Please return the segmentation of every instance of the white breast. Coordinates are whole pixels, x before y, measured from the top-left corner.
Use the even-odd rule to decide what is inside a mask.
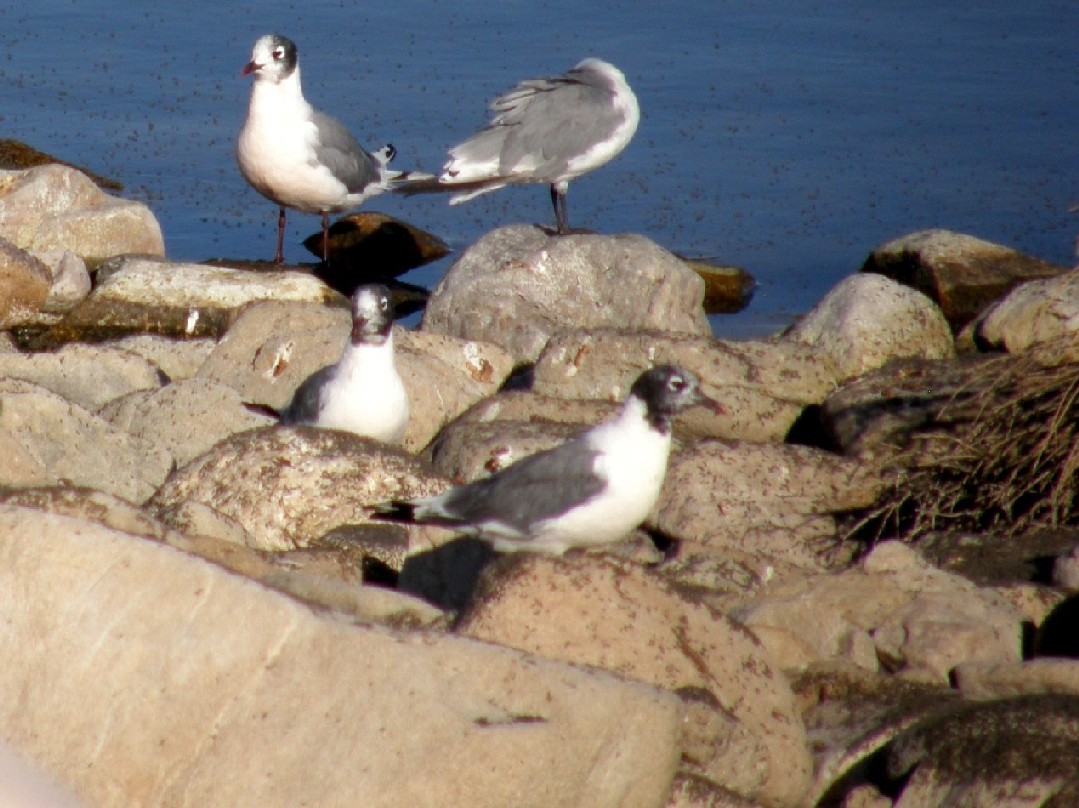
[[[323,392],[322,405],[317,422],[320,427],[346,430],[387,443],[399,443],[408,425],[409,407],[407,392],[395,367],[393,355],[393,336],[383,346],[349,345],[338,364],[336,373]]]

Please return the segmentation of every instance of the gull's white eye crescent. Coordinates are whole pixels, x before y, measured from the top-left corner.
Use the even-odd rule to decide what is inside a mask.
[[[284,58],[284,49],[281,47],[279,47],[274,49],[272,56],[275,61],[279,61]]]

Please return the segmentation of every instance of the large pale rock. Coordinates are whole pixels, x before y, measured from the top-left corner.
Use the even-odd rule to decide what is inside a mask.
[[[37,767],[5,745],[0,744],[0,804],[14,808],[83,808],[85,804],[77,800],[58,786],[53,779],[48,777]]]
[[[931,229],[908,234],[878,247],[865,262],[861,271],[878,273],[922,291],[935,301],[956,330],[974,318],[988,305],[1002,296],[1018,283],[1035,278],[1051,277],[1063,273],[1065,269],[1022,254],[1010,248],[968,235],[939,229]]]
[[[578,434],[584,427],[577,425],[552,423],[498,420],[491,422],[459,421],[447,426],[432,445],[430,453],[433,466],[438,472],[455,481],[472,481],[500,470],[525,457],[553,447]]]
[[[152,363],[130,352],[118,349],[75,343],[54,352],[0,354],[0,377],[20,379],[31,382],[46,388],[90,411],[96,411],[112,400],[140,390],[157,390],[162,382],[160,371]]]
[[[682,414],[678,420],[686,434],[763,441],[782,441],[807,404],[820,403],[836,387],[836,372],[831,361],[820,352],[794,342],[725,342],[703,337],[607,331],[594,333],[572,332],[553,337],[535,365],[533,389],[540,394],[557,397],[622,401],[638,375],[653,364],[674,363],[698,375],[706,392],[721,402],[726,412],[718,415],[704,408],[694,408]]]
[[[218,337],[228,329],[243,307],[254,302],[268,300],[347,306],[347,300],[308,273],[292,271],[252,272],[234,268],[170,262],[156,258],[126,257],[110,262],[98,271],[96,289],[43,337],[46,345],[76,340],[106,340],[141,333],[155,333],[179,338]]]
[[[954,341],[950,326],[938,307],[922,293],[877,274],[859,274],[845,278],[787,332],[785,338],[813,346],[831,357],[842,381],[858,376],[898,358],[946,359],[955,355]]]
[[[810,781],[809,747],[789,687],[757,642],[722,616],[684,598],[639,566],[596,557],[579,556],[571,559],[525,558],[498,570],[462,619],[459,629],[468,635],[534,653],[547,658],[602,668],[671,689],[681,689],[691,707],[682,752],[688,764],[725,788],[770,805],[799,805]]]
[[[347,311],[334,308],[269,304],[254,305],[243,313],[200,370],[198,375],[216,379],[237,389],[246,400],[282,410],[289,403],[297,387],[312,373],[338,360],[348,340],[351,320]],[[410,421],[401,445],[412,452],[425,447],[447,422],[484,397],[494,394],[513,368],[509,355],[497,346],[395,327],[394,334],[397,367],[409,396]]]
[[[687,552],[724,556],[732,551],[763,556],[798,567],[819,570],[824,552],[836,541],[833,514],[872,504],[878,495],[881,480],[859,462],[809,447],[708,440],[672,457],[659,499],[648,521],[663,533],[685,541]]]
[[[235,541],[263,550],[288,550],[306,546],[340,525],[368,522],[370,506],[386,501],[441,492],[448,483],[406,453],[350,433],[306,427],[294,428],[274,427],[238,433],[216,445],[213,449],[173,474],[149,503],[166,522],[180,530]]]
[[[534,361],[551,335],[570,329],[617,328],[710,334],[710,328],[703,311],[703,282],[684,262],[640,236],[571,235],[552,238],[533,226],[510,226],[486,234],[457,261],[433,291],[424,316],[422,330],[499,344],[510,352],[516,365]]]
[[[965,698],[985,700],[1025,695],[1058,694],[1079,697],[1079,659],[1045,657],[1032,659],[1024,662],[992,663],[964,663],[956,668],[954,674],[955,684]]]
[[[1004,349],[1011,353],[1019,353],[1038,343],[1046,342],[1067,335],[1074,335],[1079,329],[1079,270],[1075,270],[1051,279],[1029,281],[1016,287],[1001,300],[989,307],[974,324],[974,337],[978,344],[989,349]]]
[[[85,258],[105,258],[126,253],[164,255],[164,245],[160,226],[147,206],[141,203],[112,196],[99,189],[90,178],[74,168],[53,164],[21,171],[0,171],[0,235],[25,249],[38,251],[68,250]]]
[[[167,450],[114,427],[106,421],[44,388],[18,379],[0,379],[0,431],[6,432],[23,451],[40,465],[48,479],[2,479],[3,485],[38,485],[53,481],[61,481],[105,491],[136,503],[146,500],[164,480],[174,462]],[[14,472],[5,462],[0,468],[3,478]]]
[[[0,236],[0,330],[33,322],[46,303],[52,283],[48,269],[42,262],[4,238]]]
[[[662,806],[678,760],[678,732],[683,709],[674,696],[644,685],[459,637],[399,633],[347,624],[169,547],[68,518],[21,510],[0,513],[0,612],[6,616],[0,651],[12,664],[0,668],[0,737],[94,806],[401,806]]]
[[[218,442],[236,433],[267,425],[267,418],[246,408],[240,394],[233,388],[209,379],[200,378],[175,382],[156,390],[137,392],[114,400],[99,413],[116,426],[136,436],[164,447],[171,453],[178,465],[182,466],[208,451]]]

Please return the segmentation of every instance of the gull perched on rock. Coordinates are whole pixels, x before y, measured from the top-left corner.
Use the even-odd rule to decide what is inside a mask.
[[[449,151],[449,158],[438,178],[417,178],[398,187],[403,193],[454,192],[449,204],[456,204],[509,185],[532,183],[549,184],[558,234],[569,232],[565,197],[570,181],[609,162],[627,146],[637,129],[640,115],[637,99],[619,68],[599,59],[589,57],[564,75],[523,81],[489,105],[494,115],[485,129]]]
[[[380,285],[360,286],[352,295],[352,326],[349,340],[339,361],[316,372],[301,384],[288,407],[279,414],[283,424],[309,425],[349,431],[387,443],[399,443],[406,429],[409,417],[409,403],[407,393],[395,366],[392,328],[393,311],[389,289]]]
[[[279,206],[278,231],[274,263],[282,263],[286,208],[321,215],[323,238],[323,261],[328,257],[328,214],[353,209],[369,198],[391,189],[394,183],[410,175],[388,169],[396,151],[389,143],[375,153],[366,152],[342,124],[311,106],[303,96],[296,44],[282,36],[271,34],[260,37],[254,44],[250,60],[242,71],[242,76],[255,75],[248,112],[237,141],[237,158],[241,174],[254,189]]]
[[[643,522],[657,500],[666,471],[674,415],[697,403],[722,413],[722,406],[702,393],[698,380],[690,373],[673,365],[661,365],[644,372],[634,383],[623,406],[613,418],[556,447],[525,457],[491,476],[453,488],[441,494],[377,506],[375,516],[393,521],[443,525],[489,541],[498,552],[528,551],[559,555],[567,550],[618,541]]]

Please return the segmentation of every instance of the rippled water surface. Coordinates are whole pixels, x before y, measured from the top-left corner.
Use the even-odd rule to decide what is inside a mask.
[[[1079,3],[1069,0],[965,4],[934,1],[670,0],[662,3],[413,1],[366,3],[168,3],[38,0],[0,7],[0,138],[15,138],[126,183],[126,194],[149,202],[162,224],[170,258],[270,258],[277,210],[247,187],[234,166],[234,141],[246,110],[249,85],[239,74],[256,36],[275,30],[298,42],[307,98],[345,123],[369,149],[390,141],[398,148],[397,168],[439,169],[447,149],[487,122],[486,103],[522,78],[563,72],[585,56],[596,55],[620,66],[639,96],[643,119],[635,139],[618,160],[570,185],[570,222],[604,232],[639,232],[674,251],[742,266],[761,284],[747,312],[712,320],[719,336],[748,336],[770,332],[806,309],[881,242],[915,229],[944,226],[1008,244],[1047,260],[1071,265],[1079,226]],[[376,198],[368,207],[403,218],[462,248],[496,225],[518,221],[548,223],[553,217],[544,187],[506,190],[451,209],[442,197]],[[299,242],[317,228],[317,217],[291,214],[286,255],[293,262],[311,259]],[[430,286],[445,269],[445,262],[412,273],[405,279]]]

